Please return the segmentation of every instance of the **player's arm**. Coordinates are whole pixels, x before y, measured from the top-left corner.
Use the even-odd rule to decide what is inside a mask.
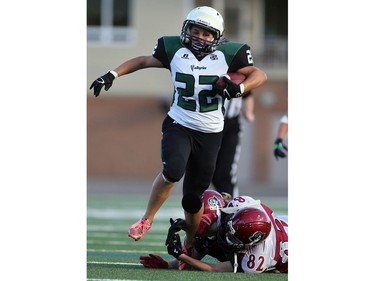
[[[275,140],[273,149],[275,158],[278,160],[279,157],[284,158],[287,156],[288,147],[287,146],[283,141],[288,131],[288,117],[289,116],[285,115],[281,118],[278,131],[276,140]]]
[[[254,66],[253,57],[251,51],[250,46],[244,43],[239,49],[234,56],[232,63],[229,70],[230,72],[235,71],[244,74],[247,78],[241,83],[244,85],[244,89],[243,93],[246,93],[264,84],[267,80],[267,76],[265,72],[258,68]]]
[[[261,70],[253,65],[253,59],[250,48],[247,44],[243,44],[238,50],[235,54],[232,63],[229,68],[227,72],[238,72],[243,74],[247,77],[240,85],[233,83],[224,78],[227,83],[227,89],[231,97],[236,97],[244,95],[250,91],[264,84],[267,80],[267,75]],[[242,95],[238,95],[239,92]]]
[[[200,236],[207,235],[205,236],[214,235],[216,232],[216,225],[217,215],[214,213],[209,213],[207,214],[203,214],[197,230],[196,232],[196,236]]]
[[[90,89],[94,88],[94,95],[98,97],[103,86],[106,91],[112,86],[114,79],[120,76],[128,74],[144,68],[153,68],[151,67],[160,68],[164,67],[169,68],[165,63],[165,57],[167,57],[164,46],[163,38],[159,38],[157,43],[152,54],[148,56],[139,56],[128,60],[123,63],[113,70],[109,71],[105,74],[98,78],[91,84]]]
[[[138,70],[146,68],[157,67],[163,67],[163,64],[159,60],[152,56],[138,56],[123,63],[119,66],[113,70],[109,71],[105,74],[98,78],[91,84],[90,89],[94,88],[94,95],[98,97],[103,86],[106,91],[112,86],[114,79],[120,76],[131,73]]]
[[[232,272],[233,271],[233,267],[230,261],[220,262],[222,263],[211,264],[195,259],[185,254],[181,254],[178,259],[182,261],[185,263],[190,265],[199,270],[204,271],[228,272]]]
[[[159,60],[154,57],[150,55],[151,56],[139,56],[131,59],[123,63],[115,69],[113,70],[117,73],[118,77],[127,74],[137,71],[141,69],[148,68],[156,67],[159,68],[163,67],[163,65]]]
[[[282,140],[284,139],[288,131],[288,117],[289,116],[285,115],[280,119],[280,123],[277,135],[277,138],[280,138]]]
[[[245,94],[241,97],[243,97],[242,107],[241,108],[241,112],[245,118],[248,122],[253,122],[255,121],[254,108],[254,98],[251,91],[250,92],[249,94]]]
[[[227,261],[215,264],[209,264],[193,258],[183,253],[182,247],[179,234],[174,234],[167,244],[167,247],[168,253],[177,259],[185,263],[190,265],[195,268],[202,271],[212,271],[225,272],[229,272],[233,271],[233,267],[230,261]]]
[[[239,72],[243,74],[247,77],[242,83],[244,85],[244,89],[243,92],[246,93],[264,84],[267,80],[267,75],[263,71],[258,68],[254,66],[247,66],[237,70],[237,72]]]

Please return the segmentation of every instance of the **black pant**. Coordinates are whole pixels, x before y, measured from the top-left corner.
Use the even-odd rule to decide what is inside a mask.
[[[190,129],[178,124],[171,118],[167,116],[164,121],[162,127],[161,156],[163,164],[163,174],[166,179],[172,182],[178,182],[184,175],[183,194],[193,193],[199,196],[208,188],[212,180],[215,168],[217,156],[219,151],[223,133],[205,133]]]

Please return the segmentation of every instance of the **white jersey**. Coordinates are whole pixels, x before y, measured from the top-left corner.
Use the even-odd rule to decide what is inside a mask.
[[[205,213],[203,214],[201,222],[198,228],[197,235],[201,237],[212,224],[216,224],[215,230],[222,228],[221,223],[226,222],[226,218],[222,218],[223,214],[228,215],[232,215],[242,209],[250,207],[259,209],[265,212],[270,219],[271,223],[271,229],[270,233],[265,240],[258,245],[250,247],[243,251],[236,254],[229,252],[225,252],[225,259],[231,262],[235,272],[256,273],[260,273],[269,271],[276,272],[288,272],[288,215],[279,216],[275,216],[271,209],[259,200],[256,200],[249,196],[238,196],[229,201],[225,207],[220,209],[221,211],[216,213],[212,212],[206,212],[207,208],[205,206]],[[215,254],[224,250],[218,245],[216,250],[212,245],[210,250]],[[203,205],[209,205],[209,197],[204,197]]]
[[[287,272],[288,266],[288,227],[287,220],[275,217],[270,209],[262,203],[262,209],[267,213],[271,220],[272,224],[271,231],[268,237],[261,243],[246,250],[246,252],[242,254],[238,254],[239,258],[239,265],[242,271],[248,273],[261,273],[267,271]]]
[[[223,53],[216,51],[214,56],[209,55],[198,61],[191,51],[186,48],[182,48],[175,53],[171,63],[171,70],[172,80],[175,81],[175,89],[173,103],[168,114],[172,118],[178,123],[186,127],[203,132],[219,132],[223,130],[223,122],[224,118],[222,110],[223,102],[223,97],[216,93],[207,95],[207,93],[212,90],[213,85],[206,83],[202,83],[201,77],[220,76],[226,72],[228,68],[227,63],[219,64],[219,67],[215,66],[215,60],[225,61]],[[190,80],[194,81],[194,96],[181,96],[181,89],[185,88],[188,82],[185,81],[184,77]],[[179,103],[189,103],[194,105],[191,110],[187,110],[182,106],[175,106]],[[205,109],[209,106],[216,109],[208,111]],[[188,60],[190,63],[181,63],[181,60]],[[184,59],[185,55],[189,58]],[[202,99],[204,97],[204,103]],[[212,57],[216,58],[213,60]]]
[[[213,90],[213,86],[216,80],[224,74],[252,64],[252,59],[249,46],[241,43],[229,42],[219,45],[218,49],[212,53],[205,56],[202,60],[198,60],[190,50],[182,45],[178,36],[167,36],[159,39],[154,51],[153,56],[162,62],[164,66],[170,70],[174,88],[173,98],[168,115],[179,124],[188,128],[207,133],[214,133],[223,131],[224,121],[224,113],[223,98],[220,94]]]

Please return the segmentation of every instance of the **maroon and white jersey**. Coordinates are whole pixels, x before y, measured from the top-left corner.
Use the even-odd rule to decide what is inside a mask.
[[[283,219],[276,217],[271,209],[262,203],[261,202],[261,207],[267,214],[271,220],[272,225],[270,234],[264,241],[257,245],[250,247],[243,253],[238,253],[238,272],[253,273],[260,273],[268,271],[287,272],[288,270],[288,224],[287,219],[283,218]],[[236,272],[236,263],[234,259],[232,262]]]
[[[258,245],[247,248],[244,252],[229,256],[226,260],[230,260],[233,266],[235,272],[256,273],[260,273],[270,271],[281,272],[283,273],[288,271],[288,220],[287,216],[276,216],[271,209],[259,200],[256,200],[249,196],[239,196],[234,198],[223,208],[217,208],[216,212],[210,211],[206,206],[210,206],[211,197],[205,195],[203,202],[205,210],[197,232],[197,236],[204,236],[205,231],[210,228],[212,224],[216,224],[216,229],[218,229],[221,222],[222,215],[233,214],[243,208],[252,207],[258,208],[263,210],[271,220],[271,229],[270,233],[266,239]],[[209,242],[208,254],[219,259],[220,261],[224,261],[226,256],[225,251],[213,240]],[[219,204],[213,204],[216,206]]]

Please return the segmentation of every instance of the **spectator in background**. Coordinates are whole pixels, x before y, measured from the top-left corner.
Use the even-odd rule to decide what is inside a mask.
[[[283,158],[287,157],[288,148],[284,141],[288,131],[288,116],[284,115],[280,120],[277,137],[274,143],[274,148],[273,146],[274,154],[275,157],[278,161],[278,157]]]

